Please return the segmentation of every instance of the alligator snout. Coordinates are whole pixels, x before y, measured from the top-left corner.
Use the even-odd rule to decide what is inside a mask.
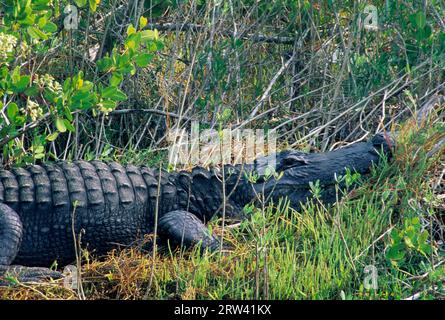
[[[383,147],[383,149],[384,153],[390,155],[396,143],[395,140],[395,135],[394,133],[384,132],[380,132],[382,133],[377,133],[372,139],[371,141],[376,150],[380,152]]]

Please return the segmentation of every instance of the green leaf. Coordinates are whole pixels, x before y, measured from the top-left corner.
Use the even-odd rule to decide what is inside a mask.
[[[94,86],[94,84],[90,81],[87,80],[83,81],[82,79],[82,85],[78,90],[81,92],[85,92],[92,93]]]
[[[89,0],[89,5],[92,12],[96,12],[97,8],[97,4],[96,0]]]
[[[112,59],[108,57],[105,57],[97,61],[97,66],[99,70],[99,71],[104,72],[102,71],[107,71],[112,67],[113,63]]]
[[[101,106],[105,109],[112,110],[115,108],[116,108],[116,102],[111,100],[104,100],[101,102]]]
[[[127,98],[126,94],[120,90],[118,88],[114,96],[114,100],[117,101],[125,101]]]
[[[7,115],[10,120],[13,121],[15,120],[16,116],[18,113],[19,109],[16,103],[10,103],[7,109]]]
[[[104,89],[103,89],[102,93],[102,97],[105,98],[111,98],[114,94],[117,89],[118,88],[112,87],[108,87]]]
[[[122,74],[118,72],[114,72],[110,80],[110,86],[116,87],[121,83],[123,79],[123,75]]]
[[[80,91],[80,90],[74,94],[71,99],[72,99],[73,102],[78,102],[84,100],[85,100],[89,97],[90,93],[91,92],[85,91]]]
[[[429,235],[427,231],[425,230],[419,235],[418,242],[420,244],[422,244],[427,243],[427,242]]]
[[[43,28],[46,24],[48,22],[47,17],[43,16],[39,18],[37,22],[37,26],[40,28]]]
[[[33,0],[32,3],[32,9],[38,11],[45,10],[49,8],[49,1],[51,0]]]
[[[135,41],[131,40],[127,41],[126,40],[125,46],[130,49],[135,49],[136,45]]]
[[[420,218],[418,217],[413,217],[411,220],[411,224],[414,228],[414,226],[419,226],[421,225],[420,220]],[[409,228],[408,226],[407,229]]]
[[[52,22],[50,22],[46,23],[42,28],[42,32],[43,31],[47,33],[53,33],[57,31],[58,29],[57,25],[56,24]]]
[[[425,243],[424,243],[419,246],[419,250],[422,254],[427,255],[431,254],[432,250],[431,246],[429,244]]]
[[[27,29],[28,34],[33,38],[36,39],[48,40],[48,36],[43,32],[37,28],[33,26],[29,26]]]
[[[408,248],[414,248],[414,245],[412,239],[408,237],[404,237],[404,241]]]
[[[397,245],[389,248],[386,254],[387,258],[391,260],[395,260],[396,261],[401,260],[405,257],[405,253],[403,249],[404,249],[403,245]]]
[[[33,85],[35,86],[28,87],[24,92],[27,96],[33,97],[35,96],[39,93],[39,89],[37,85]]]
[[[142,67],[146,67],[151,61],[154,55],[146,53],[143,53],[136,56],[135,55],[134,62],[138,65],[136,66]]]
[[[80,8],[84,7],[87,3],[87,0],[74,0],[75,4]]]
[[[430,25],[428,23],[423,29],[423,35],[424,39],[428,39],[431,35],[432,33],[432,29]]]
[[[445,32],[440,32],[438,36],[438,41],[440,45],[445,46]]]
[[[416,13],[415,20],[416,24],[419,29],[423,29],[425,27],[426,23],[426,16],[424,12],[420,11]]]
[[[141,34],[139,33],[136,33],[129,35],[125,41],[125,45],[130,48],[137,48],[140,46],[141,40]]]
[[[147,25],[147,20],[148,22],[147,18],[146,18],[143,16],[141,16],[139,22],[139,28],[142,29]]]
[[[147,30],[141,31],[141,40],[144,41],[153,40],[157,40],[159,38],[159,34],[157,30],[156,29],[154,30]]]
[[[46,140],[51,142],[57,139],[57,138],[59,134],[60,133],[56,131],[46,137]]]
[[[13,85],[16,93],[20,93],[24,91],[28,85],[30,81],[30,76],[26,75],[25,76],[21,76],[19,80],[15,83]]]
[[[71,122],[67,119],[64,119],[63,122],[65,126],[69,131],[74,132],[75,132],[75,129]]]
[[[44,151],[44,147],[41,145],[39,145],[35,147],[34,152],[37,153],[43,153]]]
[[[67,107],[65,107],[64,110],[64,114],[66,118],[70,121],[73,121],[74,118],[72,114],[71,113],[70,109]]]
[[[127,29],[127,35],[129,36],[136,33],[136,31],[135,27],[131,24],[130,24]]]
[[[127,97],[122,91],[115,87],[106,87],[102,92],[102,97],[108,99],[115,101],[124,101],[128,98]]]
[[[66,132],[67,129],[64,122],[62,118],[57,118],[56,121],[56,127],[58,131],[62,133]]]

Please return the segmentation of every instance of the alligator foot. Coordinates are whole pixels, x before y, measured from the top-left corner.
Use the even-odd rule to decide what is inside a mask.
[[[209,232],[205,225],[194,215],[188,211],[180,210],[176,210],[166,213],[159,221],[159,233],[175,245],[178,245],[186,247],[190,247],[201,243],[201,249],[204,250],[217,251],[220,246],[220,242],[211,234]]]
[[[58,279],[62,278],[62,273],[45,268],[41,267],[29,267],[21,266],[17,265],[5,266],[0,265],[0,286],[4,286],[13,285],[19,282],[23,283],[47,281],[51,279]]]

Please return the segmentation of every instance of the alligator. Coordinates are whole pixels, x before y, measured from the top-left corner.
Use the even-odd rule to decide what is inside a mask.
[[[0,170],[0,276],[12,273],[26,280],[47,277],[59,277],[60,273],[48,268],[55,261],[60,265],[66,265],[76,260],[76,235],[81,235],[81,243],[100,256],[119,245],[130,245],[145,235],[153,233],[175,245],[188,247],[199,244],[203,250],[217,250],[221,245],[217,237],[209,233],[206,223],[216,215],[237,219],[244,218],[243,208],[263,195],[263,200],[277,202],[285,196],[293,209],[300,210],[302,204],[312,197],[310,184],[318,180],[322,189],[321,199],[326,203],[334,203],[336,199],[335,187],[337,175],[344,175],[348,168],[366,176],[373,163],[378,163],[384,153],[390,156],[394,141],[385,134],[377,134],[370,141],[354,143],[346,147],[324,153],[305,153],[298,151],[284,151],[276,154],[275,171],[281,177],[273,178],[255,174],[264,170],[272,155],[261,157],[250,164],[225,165],[220,168],[195,167],[190,171],[169,172],[164,170],[132,165],[123,166],[115,162],[87,161],[57,162]]]

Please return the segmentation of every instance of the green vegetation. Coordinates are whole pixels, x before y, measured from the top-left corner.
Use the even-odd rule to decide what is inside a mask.
[[[368,180],[350,173],[345,177],[347,184],[358,182],[359,186],[331,208],[318,201],[308,204],[299,213],[288,207],[285,201],[264,208],[246,208],[250,218],[237,226],[225,227],[224,240],[234,248],[225,254],[201,255],[197,251],[173,252],[164,247],[153,259],[149,250],[134,248],[112,252],[106,260],[99,260],[90,253],[83,252],[81,283],[84,295],[57,282],[0,288],[0,297],[7,299],[83,298],[238,299],[431,299],[444,297],[445,259],[442,236],[445,195],[444,121],[445,41],[444,1],[317,1],[295,0],[265,1],[241,0],[219,1],[47,0],[3,0],[0,9],[0,164],[7,167],[57,160],[100,159],[167,167],[168,143],[166,138],[172,130],[187,128],[191,120],[198,120],[203,128],[241,125],[250,128],[275,128],[278,132],[280,149],[290,147],[307,151],[324,151],[358,140],[367,139],[377,130],[397,132],[397,146],[394,157],[374,169]],[[377,9],[378,29],[364,29],[365,7],[371,3]],[[66,28],[66,18],[73,14],[65,11],[67,4],[75,4],[79,15],[77,28]],[[210,226],[215,233],[221,233],[221,220],[214,220]],[[369,287],[373,269],[377,271],[377,288]],[[314,181],[313,194],[323,192]]]

